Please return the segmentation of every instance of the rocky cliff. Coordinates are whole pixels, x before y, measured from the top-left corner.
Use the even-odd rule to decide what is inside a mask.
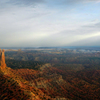
[[[5,59],[4,50],[0,51],[0,100],[31,100],[69,100],[66,98],[62,98],[64,93],[65,95],[67,91],[63,92],[65,85],[67,88],[67,84],[62,78],[62,76],[55,73],[53,73],[49,72],[49,68],[52,66],[48,64],[41,66],[40,70],[36,71],[37,70],[27,69],[20,69],[14,70],[8,67],[6,67]],[[62,91],[62,94],[57,91]]]

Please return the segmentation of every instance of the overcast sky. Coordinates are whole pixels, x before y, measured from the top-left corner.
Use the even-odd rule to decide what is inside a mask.
[[[0,3],[0,47],[29,47],[48,46],[100,46],[100,0],[1,0]]]

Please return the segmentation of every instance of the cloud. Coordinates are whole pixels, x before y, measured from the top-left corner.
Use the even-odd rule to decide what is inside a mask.
[[[64,3],[74,4],[77,3],[82,3],[95,2],[99,2],[100,0],[63,0]]]
[[[36,3],[43,3],[45,1],[43,0],[10,0],[7,2],[6,3],[17,5],[32,5]]]
[[[94,26],[98,28],[100,28],[100,22],[99,22],[94,25]]]
[[[100,32],[100,17],[99,19],[100,14],[97,12],[100,12],[99,10],[100,6],[98,5],[93,4],[91,7],[91,4],[90,4],[86,6],[83,5],[83,1],[86,2],[88,1],[84,0],[39,0],[2,0],[4,1],[0,1],[0,45],[11,46],[57,46],[68,45],[72,43],[75,45],[76,42],[79,41],[86,41],[84,40],[88,38],[97,37],[94,35],[96,35],[100,36],[96,33]],[[76,8],[75,10],[74,8],[73,4],[77,4]],[[78,9],[81,8],[78,6],[82,6],[82,9]],[[70,9],[69,10],[67,6],[69,6]],[[91,22],[94,20],[96,20],[95,22]],[[58,6],[60,5],[65,5],[63,6]],[[99,1],[97,0],[96,0],[94,1]],[[70,10],[73,9],[74,9],[74,10]],[[87,13],[88,15],[85,14]]]
[[[19,7],[26,7],[31,6],[29,7],[34,7],[38,4],[46,3],[45,2],[45,0],[2,0],[4,1],[0,1],[0,11],[1,9],[12,8],[16,6]]]
[[[54,34],[58,36],[72,35],[91,35],[93,32],[95,35],[95,32],[100,32],[100,22],[95,22],[97,23],[91,23],[84,25],[78,27],[74,29],[70,29],[69,31],[69,29],[61,31],[61,32]]]
[[[57,6],[57,4],[60,5],[69,5],[67,6],[71,5],[70,6],[74,4],[81,3],[95,2],[98,3],[100,2],[100,0],[49,0],[51,1],[47,0],[2,0],[4,1],[0,1],[0,5],[2,8],[5,4],[5,6],[10,6],[8,5],[12,6],[10,5],[24,6],[34,6],[36,4],[41,4],[52,5],[50,6],[54,5]]]
[[[58,33],[52,35],[48,37],[48,38],[54,42],[54,44],[57,44],[58,41],[58,45],[63,45],[64,46],[71,45],[75,46],[73,45],[84,45],[82,44],[87,45],[87,44],[85,44],[87,41],[88,44],[88,45],[92,45],[97,43],[97,45],[99,45],[100,39],[100,28],[99,27],[100,23],[99,22],[97,23],[91,24],[83,26],[81,26],[78,28],[71,30],[65,30]],[[94,37],[94,41],[92,41],[93,39]],[[97,42],[94,42],[95,41]],[[93,44],[90,44],[91,43]]]
[[[89,30],[90,32],[99,31],[100,31],[100,22],[99,21],[95,23],[92,23],[89,25],[82,26],[85,30]]]
[[[33,5],[37,3],[43,3],[45,1],[43,0],[11,0],[8,2],[16,5]]]
[[[56,4],[61,5],[65,5],[70,6],[68,5],[72,6],[71,5],[79,4],[83,3],[81,4],[85,3],[83,4],[91,2],[99,3],[100,1],[100,0],[54,0],[53,3]],[[52,2],[51,0],[50,2]]]
[[[87,37],[83,37],[82,39],[75,41],[69,44],[71,46],[100,46],[99,42],[100,44],[100,32],[97,33],[95,33],[89,36],[89,34]]]

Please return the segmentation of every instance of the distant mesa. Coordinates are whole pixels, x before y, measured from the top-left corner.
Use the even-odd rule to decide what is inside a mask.
[[[0,48],[0,69],[5,69],[6,68],[5,57],[4,51],[5,53],[4,48],[2,51]]]

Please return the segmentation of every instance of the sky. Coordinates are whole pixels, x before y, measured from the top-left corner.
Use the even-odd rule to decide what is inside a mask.
[[[0,3],[0,47],[40,47],[67,46],[100,46],[100,0],[1,0]]]

